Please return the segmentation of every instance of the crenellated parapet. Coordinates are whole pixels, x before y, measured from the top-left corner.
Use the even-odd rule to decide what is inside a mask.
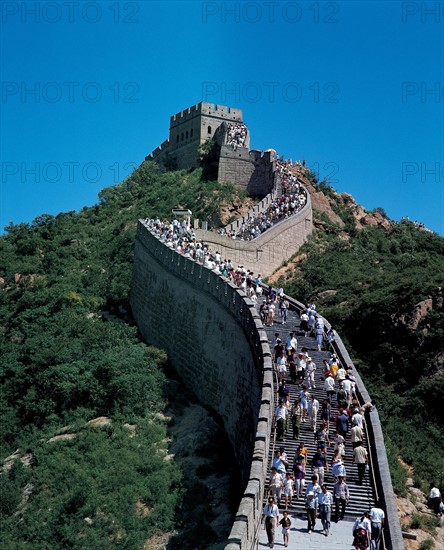
[[[205,405],[215,410],[222,420],[236,457],[245,491],[239,508],[237,530],[242,529],[241,539],[245,541],[244,549],[248,547],[261,513],[273,414],[273,368],[268,339],[256,309],[245,293],[210,270],[190,259],[184,257],[161,242],[140,220],[136,240],[133,274],[130,300],[134,316],[145,341],[167,351],[170,359],[184,381]]]

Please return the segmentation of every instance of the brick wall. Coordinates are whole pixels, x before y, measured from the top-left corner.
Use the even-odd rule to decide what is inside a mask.
[[[308,193],[307,203],[300,212],[277,224],[252,241],[233,240],[211,231],[195,230],[196,237],[207,242],[212,250],[219,251],[222,257],[226,259],[231,259],[235,266],[242,265],[252,270],[255,274],[259,273],[263,276],[267,276],[274,272],[281,264],[292,256],[307,239],[313,230],[311,200]]]

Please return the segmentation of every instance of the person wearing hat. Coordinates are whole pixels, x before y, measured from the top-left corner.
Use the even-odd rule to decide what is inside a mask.
[[[334,478],[336,482],[340,474],[345,480],[346,476],[346,472],[345,465],[342,459],[342,455],[341,455],[339,450],[336,450],[331,462],[331,473],[334,477]]]
[[[267,534],[269,548],[273,548],[274,544],[275,532],[275,527],[279,527],[279,511],[277,505],[275,504],[274,497],[270,496],[267,503],[264,508],[262,518],[265,523],[265,527]]]
[[[317,498],[315,498],[315,493],[312,491],[308,491],[306,496],[306,500],[305,505],[307,516],[307,530],[310,535],[315,527],[316,522],[317,508]]]

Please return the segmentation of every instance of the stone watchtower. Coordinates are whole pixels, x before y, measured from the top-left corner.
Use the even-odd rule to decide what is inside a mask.
[[[269,153],[263,153],[259,151],[250,151],[250,135],[248,131],[244,142],[241,146],[229,144],[228,131],[230,125],[243,124],[242,115],[242,110],[235,108],[205,102],[201,102],[170,117],[169,138],[147,156],[145,160],[153,160],[167,170],[194,168],[198,167],[200,163],[199,147],[209,139],[214,139],[220,148],[218,163],[218,182],[230,182],[238,186],[245,188],[253,195],[265,195],[270,192],[273,185],[274,164]]]
[[[199,156],[198,151],[199,146],[209,139],[213,138],[224,122],[242,123],[242,110],[214,104],[202,102],[170,117],[169,140],[169,150],[170,154],[176,156],[178,169],[198,166],[198,160]]]

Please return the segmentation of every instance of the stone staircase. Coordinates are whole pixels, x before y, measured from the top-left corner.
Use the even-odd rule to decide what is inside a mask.
[[[308,391],[316,396],[321,405],[326,396],[322,374],[322,359],[330,359],[330,352],[325,350],[318,352],[315,338],[302,336],[298,333],[299,329],[299,317],[297,313],[289,310],[287,322],[284,326],[280,320],[278,310],[275,317],[274,326],[265,326],[271,348],[274,335],[278,331],[280,339],[284,342],[290,331],[295,331],[298,343],[298,350],[305,346],[316,365],[315,384],[317,388]],[[352,449],[349,433],[346,438],[345,451],[346,480],[350,493],[350,499],[345,512],[345,519],[354,519],[365,511],[370,509],[374,502],[374,494],[370,473],[366,473],[362,486],[358,484],[357,467],[352,462]],[[274,450],[284,447],[289,459],[290,470],[292,468],[296,449],[300,442],[303,441],[308,450],[306,480],[310,481],[312,473],[310,463],[316,449],[313,432],[307,419],[306,423],[301,423],[300,437],[297,441],[292,439],[293,433],[290,421],[283,441],[275,441],[274,446],[270,444],[269,465],[271,466]],[[297,515],[305,515],[304,500],[295,501],[293,497],[293,504],[288,508],[292,516]],[[302,388],[299,384],[292,384],[289,377],[286,377],[287,382],[290,389],[290,401],[292,404]],[[332,492],[334,482],[334,478],[329,471],[324,481]],[[335,429],[335,422],[330,421],[329,437],[332,442]],[[335,398],[333,398],[332,407],[332,417],[336,418],[338,412]],[[333,446],[328,449],[328,459],[329,469],[333,451]],[[369,452],[366,432],[364,434],[364,446]],[[279,506],[281,513],[285,506],[284,496]],[[275,385],[275,398],[278,399],[277,389]],[[318,427],[320,420],[320,413],[318,413]],[[332,521],[334,521],[334,513],[332,513]]]

